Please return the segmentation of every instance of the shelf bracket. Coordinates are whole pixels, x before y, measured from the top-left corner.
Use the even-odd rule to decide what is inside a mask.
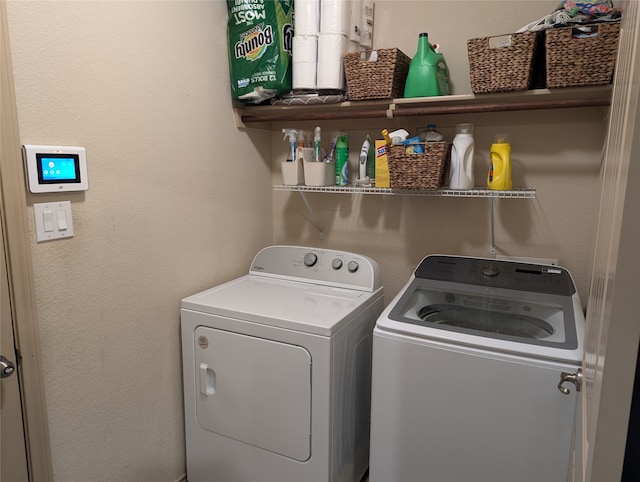
[[[494,224],[495,226],[494,217],[494,198],[490,196],[489,200],[490,216],[490,229],[491,243],[489,249],[490,254],[495,255],[496,253],[495,239],[495,235]]]
[[[394,112],[397,106],[397,104],[393,103],[391,103],[386,111],[386,115],[387,119],[393,119],[394,117]]]
[[[234,108],[233,111],[235,124],[237,129],[243,131],[245,131],[247,128],[242,119],[242,113],[236,108]]]
[[[319,232],[320,238],[322,241],[324,238],[324,229],[317,218],[304,193],[305,192],[299,191],[299,193],[305,204],[311,216],[313,224],[315,225]]]

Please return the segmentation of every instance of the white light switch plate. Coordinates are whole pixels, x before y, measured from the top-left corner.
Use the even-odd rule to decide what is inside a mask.
[[[33,205],[36,230],[36,238],[37,242],[47,241],[56,239],[73,237],[74,235],[70,200],[60,202],[41,203]]]

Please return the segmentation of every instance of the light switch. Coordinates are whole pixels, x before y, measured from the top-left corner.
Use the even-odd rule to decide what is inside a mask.
[[[64,210],[60,209],[56,211],[56,217],[58,224],[58,230],[62,231],[67,229],[67,226],[66,213]]]
[[[48,210],[47,210],[43,212],[44,231],[47,232],[51,232],[54,230],[53,215],[52,211]]]
[[[36,238],[37,242],[47,241],[62,238],[72,237],[74,235],[70,201],[56,202],[33,204],[36,229]]]

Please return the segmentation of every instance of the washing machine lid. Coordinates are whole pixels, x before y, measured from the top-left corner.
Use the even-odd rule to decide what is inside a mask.
[[[459,344],[574,362],[580,361],[582,356],[582,336],[584,321],[578,296],[569,273],[562,268],[473,258],[442,256],[431,256],[424,259],[405,288],[391,305],[386,317],[378,320],[378,325],[391,330]]]
[[[371,292],[252,275],[247,275],[237,279],[186,298],[182,300],[182,308],[200,312],[223,316],[308,333],[330,336],[356,316],[363,312],[369,305],[382,296],[382,287]]]

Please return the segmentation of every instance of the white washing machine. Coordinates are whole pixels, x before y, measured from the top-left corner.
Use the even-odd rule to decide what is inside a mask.
[[[368,257],[340,251],[288,246],[274,246],[263,249],[255,256],[247,275],[182,300],[181,319],[185,412],[187,475],[189,482],[238,481],[293,482],[359,481],[368,469],[372,340],[373,327],[383,308],[383,289],[378,264]]]
[[[567,383],[565,372],[577,378],[583,352],[584,315],[571,275],[563,268],[498,260],[436,255],[425,257],[405,287],[385,309],[375,325],[373,352],[370,475],[370,482],[566,482],[569,475],[577,388]]]

